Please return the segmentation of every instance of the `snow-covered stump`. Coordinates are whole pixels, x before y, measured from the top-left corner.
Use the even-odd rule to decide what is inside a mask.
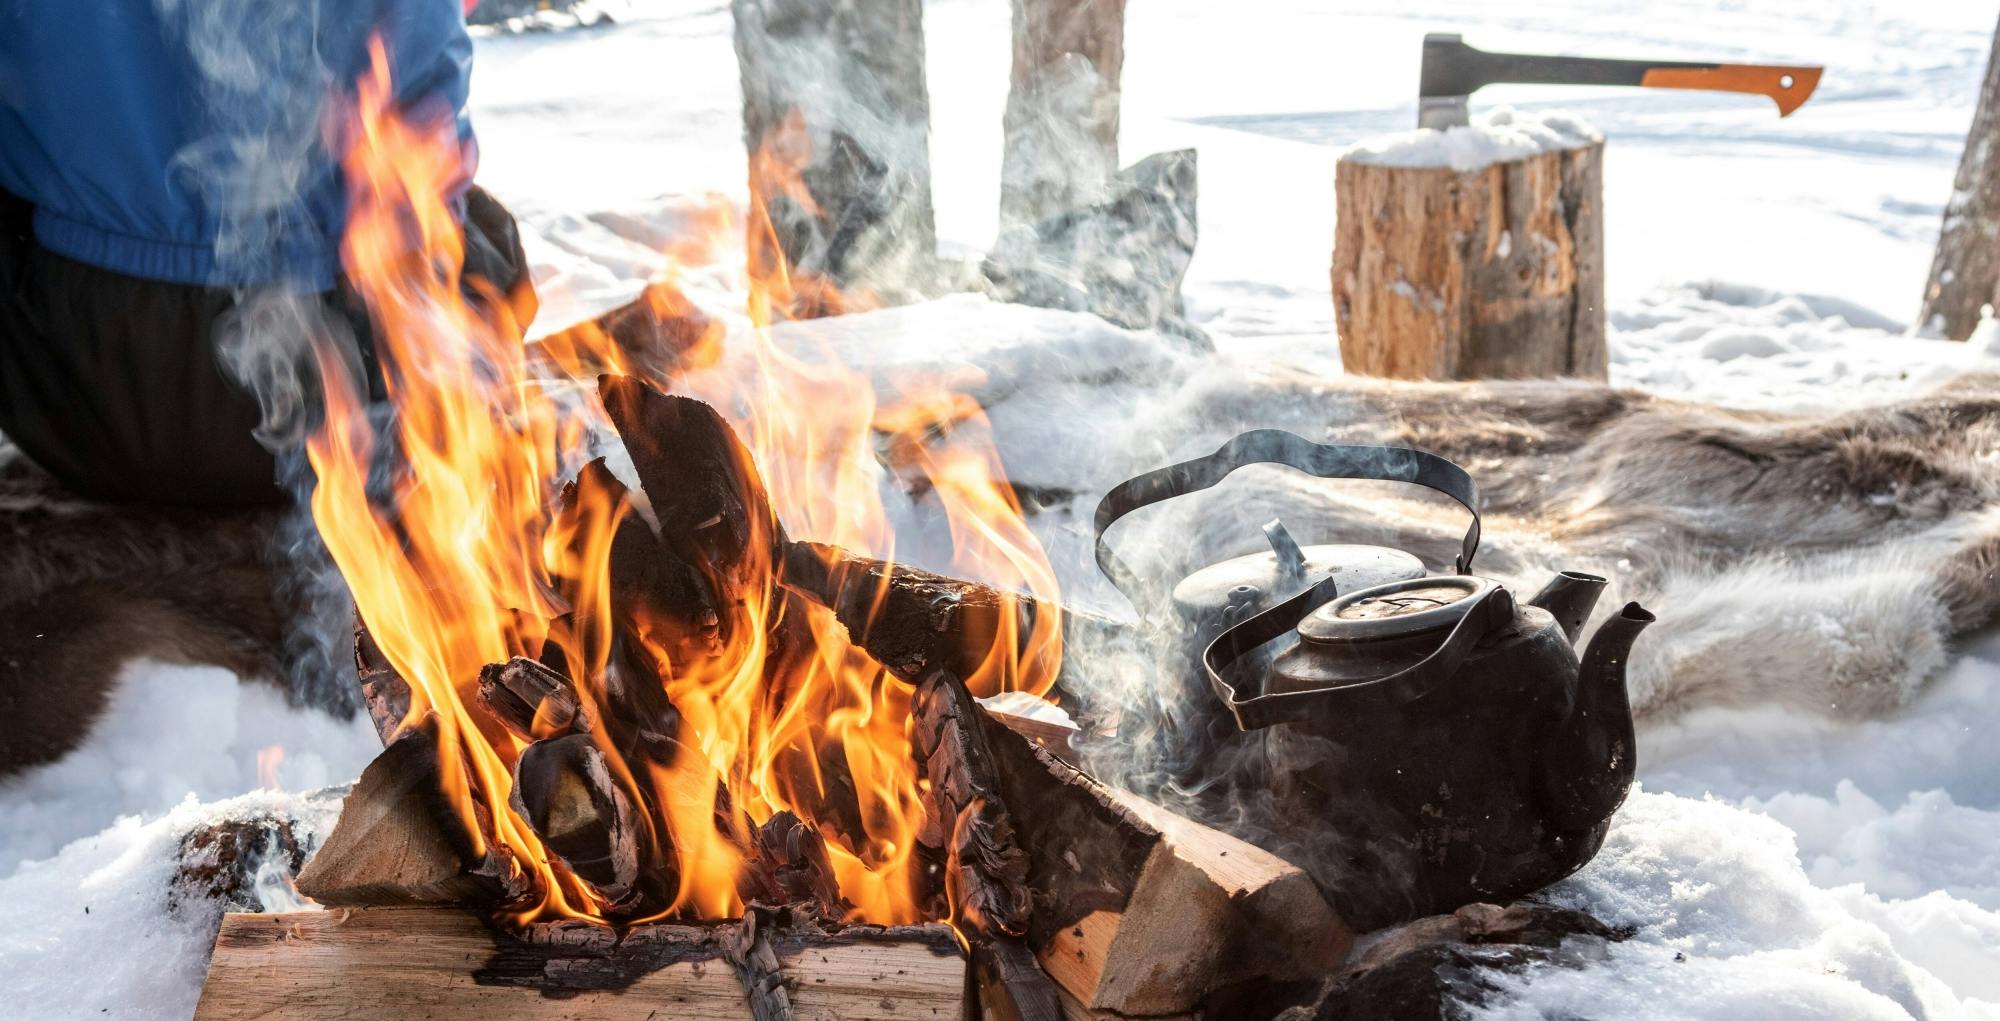
[[[1539,120],[1500,109],[1470,127],[1412,132],[1355,147],[1340,158],[1336,171],[1337,219],[1331,281],[1343,363],[1349,373],[1407,379],[1472,379],[1570,376],[1603,380],[1608,372],[1603,301],[1602,136],[1560,115]]]
[[[778,314],[800,319],[841,312],[864,292],[869,303],[899,303],[929,291],[936,280],[936,236],[930,179],[929,124],[921,0],[731,0],[741,84],[751,203],[769,217],[752,216],[747,241],[750,270],[761,279],[775,279],[781,262],[795,292]]]
[[[1985,306],[1995,301],[1996,285],[2000,285],[2000,28],[1996,30],[1980,93],[1954,182],[1953,193],[1945,209],[1940,234],[1918,324],[1950,340],[1966,341],[1980,322]]]
[[[1125,0],[1012,0],[1013,49],[1010,88],[1005,112],[1001,191],[1001,225],[1034,225],[1056,215],[1102,201],[1119,164],[1120,80],[1123,65]]]

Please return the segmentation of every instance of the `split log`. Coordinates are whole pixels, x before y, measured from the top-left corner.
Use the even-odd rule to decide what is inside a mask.
[[[833,610],[856,644],[898,676],[913,684],[939,669],[972,678],[997,643],[1010,633],[1024,642],[1039,615],[1055,612],[1030,597],[900,564],[852,555],[838,548],[815,543],[796,542],[786,546],[781,585]]]
[[[732,0],[735,47],[741,73],[745,143],[750,156],[751,219],[747,241],[752,279],[788,279],[796,292],[778,313],[796,319],[841,312],[856,290],[890,302],[926,288],[935,271],[936,234],[930,182],[929,123],[921,0],[822,3],[815,0]]]
[[[523,739],[532,741],[572,734],[586,734],[593,728],[573,685],[567,677],[537,661],[517,657],[504,664],[490,664],[480,671],[476,697],[481,707],[498,722]]]
[[[1197,1010],[1208,996],[1233,983],[1317,979],[1343,957],[1353,938],[1303,870],[1253,845],[1188,820],[1128,793],[1108,788],[980,713],[979,718],[1004,802],[1022,809],[1012,815],[1016,842],[1027,854],[1026,882],[1033,900],[1026,940],[1052,978],[1084,1008],[1126,1015],[1167,1015]]]
[[[431,908],[384,908],[367,910],[224,916],[196,1017],[200,1021],[272,1017],[361,1021],[422,1017],[437,1021],[676,1018],[715,1021],[754,1018],[725,946],[737,926],[643,925],[620,935],[608,927],[577,923],[540,924],[519,935],[495,931],[468,912]],[[950,932],[942,926],[877,927],[855,925],[828,929],[775,927],[757,934],[776,965],[794,1016],[804,1018],[957,1018],[963,1009],[966,971]]]
[[[1103,201],[1107,183],[1117,169],[1125,0],[1012,0],[1013,51],[1010,89],[1005,110],[1000,207],[1002,228],[1033,225],[1057,215]]]
[[[343,803],[340,821],[296,876],[299,892],[326,906],[492,903],[503,894],[490,877],[475,875],[468,864],[476,860],[471,843],[442,792],[436,743],[427,728],[406,731],[365,768]]]
[[[607,376],[599,380],[599,398],[631,457],[642,490],[651,504],[661,546],[678,562],[692,566],[706,585],[709,605],[701,610],[719,615],[716,638],[729,643],[746,592],[771,565],[784,535],[750,453],[715,409],[699,400],[661,393],[636,378]]]
[[[1985,307],[1996,302],[1996,287],[2000,287],[2000,30],[1996,29],[1979,96],[1954,182],[1952,194],[1944,209],[1942,225],[1918,323],[1921,328],[1952,340],[1967,340],[1981,319]]]
[[[1348,373],[1404,379],[1453,380],[1571,376],[1603,381],[1608,371],[1604,301],[1601,140],[1468,170],[1371,162],[1366,151],[1341,157],[1336,169],[1337,217],[1332,283],[1343,364]]]

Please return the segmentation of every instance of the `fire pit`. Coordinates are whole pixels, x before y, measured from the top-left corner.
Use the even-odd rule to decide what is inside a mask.
[[[968,993],[1001,1016],[1177,1016],[1233,983],[1316,979],[1344,954],[1350,937],[1305,872],[1265,851],[1098,783],[979,703],[1003,692],[1058,697],[1063,645],[1073,628],[1109,626],[1062,608],[1050,569],[992,452],[977,405],[941,386],[915,387],[897,407],[876,407],[867,377],[779,351],[759,329],[749,366],[713,367],[707,328],[679,331],[692,345],[651,363],[587,331],[525,358],[508,302],[461,299],[459,236],[443,202],[451,161],[431,157],[431,137],[389,114],[387,80],[364,81],[350,175],[374,184],[354,202],[346,243],[355,288],[380,324],[378,352],[395,421],[382,433],[333,357],[324,358],[328,422],[310,443],[316,524],[356,598],[355,658],[362,691],[385,748],[349,794],[339,825],[298,876],[299,889],[334,913],[227,919],[219,937],[200,1016],[219,1018],[268,1011],[277,988],[292,1016],[518,1015],[939,1016],[959,1013]],[[942,505],[959,540],[953,563],[999,584],[976,583],[896,564],[875,480],[884,465]],[[752,319],[796,303],[786,290],[808,285],[821,306],[836,292],[779,268],[752,281]],[[531,376],[549,368],[607,370],[592,387]]]

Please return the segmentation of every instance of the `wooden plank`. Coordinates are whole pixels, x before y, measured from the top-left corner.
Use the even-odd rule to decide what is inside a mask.
[[[650,1018],[689,1021],[740,1021],[751,1017],[744,991],[729,961],[718,952],[698,952],[639,977],[625,988],[583,989],[550,996],[534,988],[483,982],[475,975],[496,956],[495,936],[475,915],[452,909],[380,908],[364,910],[225,915],[195,1018],[199,1021],[262,1019],[382,1021],[422,1018],[428,1021],[619,1021]],[[937,941],[833,942],[803,947],[781,939],[774,942],[797,1019],[957,1019],[963,1008],[966,970],[947,934]]]

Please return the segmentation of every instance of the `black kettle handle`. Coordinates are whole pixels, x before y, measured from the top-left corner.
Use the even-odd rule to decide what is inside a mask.
[[[1216,485],[1237,468],[1260,463],[1281,464],[1321,478],[1403,482],[1423,486],[1451,497],[1473,515],[1454,566],[1458,574],[1468,574],[1480,540],[1481,527],[1476,486],[1470,475],[1452,461],[1432,453],[1410,447],[1320,444],[1283,430],[1263,429],[1246,432],[1225,443],[1212,454],[1150,471],[1122,482],[1103,497],[1095,510],[1095,557],[1100,569],[1139,610],[1134,576],[1110,548],[1104,534],[1113,522],[1137,509]]]
[[[1240,730],[1248,731],[1281,723],[1306,721],[1324,713],[1328,690],[1261,694],[1242,700],[1224,675],[1230,664],[1294,628],[1309,614],[1336,596],[1335,582],[1330,576],[1304,592],[1227,628],[1203,651],[1202,664],[1211,688],[1232,713]],[[1400,671],[1334,690],[1345,696],[1381,691],[1399,705],[1418,700],[1454,674],[1474,647],[1490,633],[1511,623],[1515,610],[1513,597],[1506,588],[1496,585],[1478,596],[1439,646],[1419,662]]]

